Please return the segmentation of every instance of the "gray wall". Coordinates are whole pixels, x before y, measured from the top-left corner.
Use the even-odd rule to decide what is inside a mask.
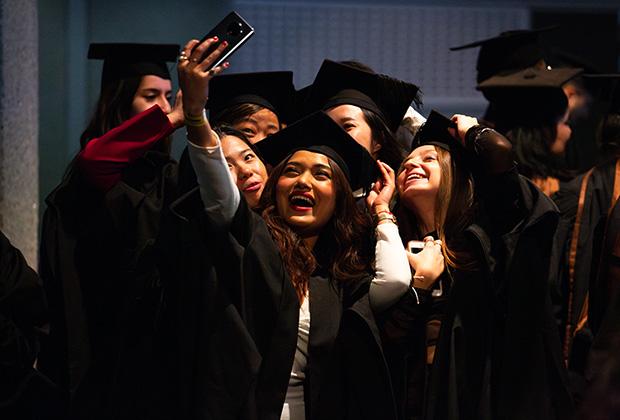
[[[38,47],[37,24],[37,9],[35,0],[1,0],[0,5],[0,66],[1,70],[0,83],[0,228],[17,248],[22,251],[30,265],[36,267],[38,204],[38,120],[38,86],[37,82],[38,64],[36,51]]]

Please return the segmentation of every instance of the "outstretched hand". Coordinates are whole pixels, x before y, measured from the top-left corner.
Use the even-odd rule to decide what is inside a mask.
[[[366,199],[366,203],[369,210],[372,214],[378,214],[379,212],[389,210],[389,204],[395,192],[395,174],[393,169],[385,163],[377,160],[377,164],[381,174],[379,179],[374,184]]]
[[[204,54],[210,47],[218,42],[218,37],[208,39],[201,43],[197,40],[192,40],[187,43],[180,54],[177,66],[180,87],[183,92],[183,110],[189,115],[200,115],[205,107],[208,97],[208,88],[209,82],[213,77],[229,67],[228,61],[214,68],[207,70],[219,57],[226,47],[228,45],[226,41],[219,44],[217,48],[203,59],[202,58]]]

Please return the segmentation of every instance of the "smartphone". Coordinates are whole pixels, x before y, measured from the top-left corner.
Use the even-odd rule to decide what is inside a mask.
[[[414,253],[419,253],[424,247],[424,241],[410,240],[407,245],[409,252]],[[435,284],[430,294],[434,297],[441,297],[443,294],[443,283],[441,277]]]
[[[217,36],[219,41],[207,50],[202,56],[201,61],[214,51],[221,42],[227,41],[228,45],[219,58],[206,70],[219,66],[234,52],[241,46],[254,34],[254,30],[240,15],[233,11],[230,13],[221,21],[206,35],[201,39],[201,43],[207,39]]]
[[[410,252],[415,254],[416,253],[420,252],[424,247],[424,242],[422,241],[412,240],[408,242],[407,247],[409,251]]]

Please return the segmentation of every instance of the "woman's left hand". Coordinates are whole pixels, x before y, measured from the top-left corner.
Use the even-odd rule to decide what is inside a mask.
[[[450,129],[453,136],[458,138],[463,144],[465,140],[465,136],[467,132],[470,128],[479,124],[476,118],[460,114],[456,114],[451,117],[452,121],[456,123],[457,127],[456,130]]]
[[[210,38],[201,43],[196,40],[192,40],[187,43],[181,53],[177,66],[180,87],[183,92],[183,107],[185,112],[189,115],[201,115],[208,99],[208,84],[211,79],[229,66],[228,62],[209,70],[207,70],[217,59],[228,45],[226,41],[222,42],[213,52],[209,54],[206,58],[202,59],[203,55],[210,47],[218,42],[218,38]]]
[[[377,160],[377,164],[379,168],[381,175],[379,179],[374,184],[366,199],[366,203],[370,212],[376,215],[380,212],[385,211],[389,211],[389,204],[395,192],[395,174],[393,169],[385,163]]]

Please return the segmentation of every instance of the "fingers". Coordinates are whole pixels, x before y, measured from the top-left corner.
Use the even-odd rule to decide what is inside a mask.
[[[179,66],[183,66],[188,64],[190,61],[189,56],[194,48],[199,42],[199,41],[195,39],[191,39],[193,40],[188,41],[185,46],[181,52],[179,56],[178,63]]]

